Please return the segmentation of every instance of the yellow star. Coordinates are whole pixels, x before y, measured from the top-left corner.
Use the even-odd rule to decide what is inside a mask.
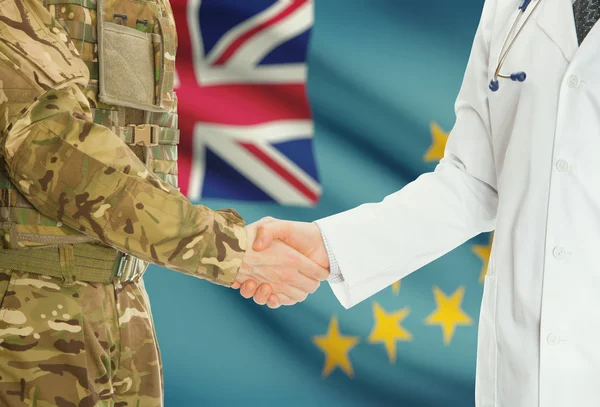
[[[428,162],[437,161],[441,160],[444,156],[445,147],[449,137],[449,133],[444,131],[437,123],[433,122],[430,125],[430,129],[432,137],[432,144],[426,153],[424,157],[424,161]]]
[[[441,325],[443,332],[444,342],[447,347],[450,343],[457,325],[472,325],[472,319],[461,309],[461,305],[465,290],[464,286],[459,287],[449,298],[435,285],[433,290],[437,308],[434,312],[427,317],[425,321],[427,325]]]
[[[313,337],[313,343],[325,353],[325,365],[322,373],[324,377],[328,376],[334,371],[336,367],[340,367],[350,378],[354,375],[350,359],[348,354],[350,350],[358,344],[360,340],[355,336],[344,336],[340,334],[338,320],[336,316],[332,316],[326,336],[317,336]]]
[[[391,364],[396,362],[396,342],[401,340],[404,341],[411,341],[413,338],[411,334],[401,326],[401,322],[407,317],[410,312],[408,307],[392,313],[387,313],[379,303],[373,302],[373,310],[375,321],[375,325],[372,330],[368,339],[370,343],[384,343]]]
[[[399,295],[401,283],[402,282],[398,281],[394,283],[393,282],[392,289],[395,295]]]
[[[472,250],[482,261],[483,263],[482,269],[480,275],[479,282],[482,284],[487,273],[491,251],[493,239],[493,233],[491,233],[489,243],[486,245],[473,245]]]

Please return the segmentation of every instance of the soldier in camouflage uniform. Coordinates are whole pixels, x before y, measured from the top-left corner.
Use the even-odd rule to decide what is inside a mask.
[[[246,240],[253,241],[253,232],[233,210],[213,210],[191,204],[177,187],[177,99],[173,89],[176,34],[169,0],[0,0],[0,406],[120,406],[162,406],[163,394],[161,363],[148,300],[141,276],[150,262],[225,286],[238,286],[249,278],[267,284],[290,304],[303,300],[328,273],[283,244],[266,257],[251,256],[251,247],[246,253]],[[277,258],[283,258],[294,267],[281,268]]]

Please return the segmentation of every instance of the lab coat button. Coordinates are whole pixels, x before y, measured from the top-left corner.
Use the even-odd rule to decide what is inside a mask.
[[[564,172],[568,171],[569,167],[569,166],[568,162],[562,159],[561,159],[556,162],[556,167],[560,172]]]
[[[572,75],[568,77],[568,86],[572,88],[576,88],[578,86],[579,82],[578,78],[576,76]]]
[[[549,334],[547,338],[547,342],[552,346],[556,346],[560,344],[561,341],[560,337],[555,334]]]
[[[566,253],[565,249],[561,247],[555,247],[553,250],[553,254],[556,259],[562,259],[565,257]]]

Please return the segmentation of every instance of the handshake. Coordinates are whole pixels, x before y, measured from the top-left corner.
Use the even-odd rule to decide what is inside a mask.
[[[271,218],[264,218],[246,227],[248,246],[243,262],[232,288],[239,289],[242,296],[246,298],[254,298],[255,302],[261,305],[267,304],[270,308],[277,308],[283,305],[293,305],[306,299],[309,294],[313,293],[318,289],[320,282],[326,280],[329,275],[329,259],[318,226],[313,223],[296,222],[279,220]]]

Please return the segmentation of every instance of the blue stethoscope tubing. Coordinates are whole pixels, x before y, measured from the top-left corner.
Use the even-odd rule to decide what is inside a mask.
[[[500,71],[505,60],[509,52],[520,33],[533,13],[542,0],[537,0],[530,13],[526,16],[524,21],[516,32],[511,41],[509,43],[509,40],[525,13],[532,0],[522,0],[518,8],[517,14],[511,27],[502,45],[493,79],[489,82],[489,88],[493,93],[499,90],[499,78],[511,79],[513,81],[523,82],[526,78],[526,73],[522,71],[513,73],[509,75],[502,75]]]

